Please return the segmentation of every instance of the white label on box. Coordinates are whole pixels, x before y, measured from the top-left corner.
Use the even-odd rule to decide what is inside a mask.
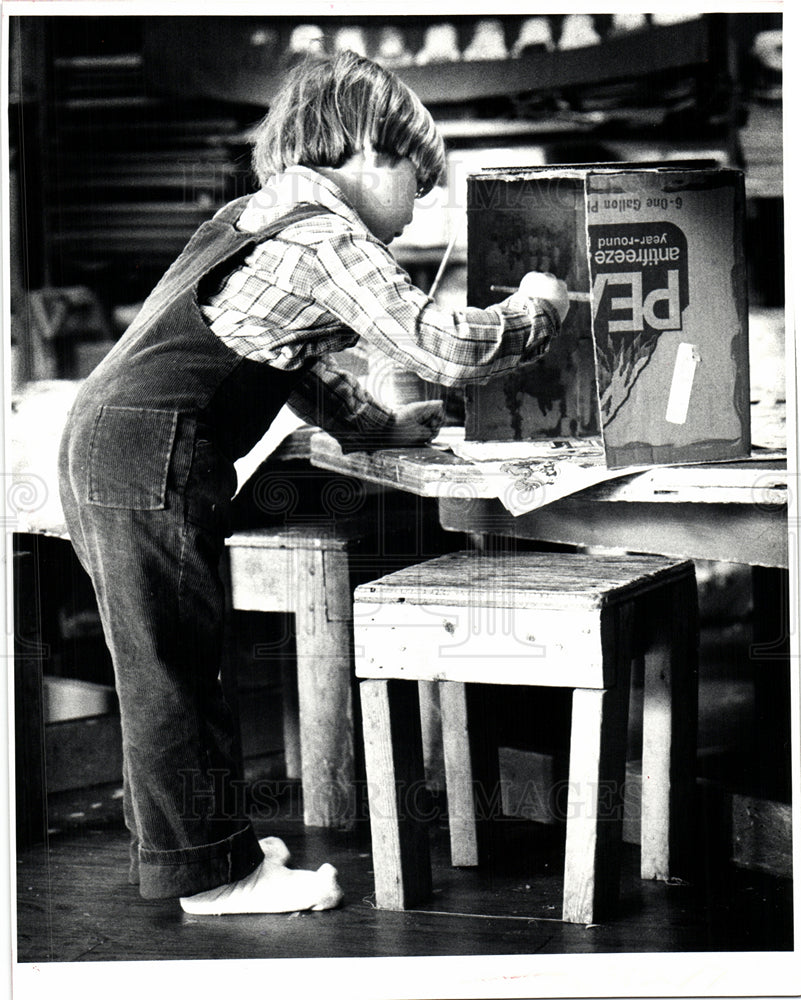
[[[687,343],[680,343],[678,347],[665,418],[667,422],[675,424],[684,424],[687,419],[690,398],[696,369],[701,360],[697,346]]]

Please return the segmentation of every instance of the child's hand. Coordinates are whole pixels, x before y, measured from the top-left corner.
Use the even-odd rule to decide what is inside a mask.
[[[426,443],[436,436],[444,421],[444,408],[441,400],[409,403],[398,407],[395,412],[395,422],[388,431],[389,447],[397,447],[421,445]]]
[[[568,290],[565,282],[556,278],[552,274],[533,271],[527,273],[521,280],[519,288],[515,294],[535,299],[540,299],[548,301],[555,307],[560,317],[560,321],[564,320],[569,308]]]

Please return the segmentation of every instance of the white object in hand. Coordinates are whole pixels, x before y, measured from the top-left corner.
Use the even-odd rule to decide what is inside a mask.
[[[549,301],[556,309],[559,314],[560,321],[564,320],[569,308],[570,301],[568,295],[568,290],[565,282],[548,273],[532,271],[527,273],[521,280],[517,294],[523,295],[529,298]]]

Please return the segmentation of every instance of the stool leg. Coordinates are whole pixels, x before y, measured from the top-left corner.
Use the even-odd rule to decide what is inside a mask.
[[[613,907],[618,895],[622,831],[622,788],[625,772],[625,734],[621,740],[618,725],[612,722],[612,717],[620,715],[622,706],[613,703],[621,701],[617,687],[607,690],[576,689],[573,694],[572,727],[569,770],[563,902],[563,921],[578,923],[591,923]]]
[[[641,878],[662,880],[688,873],[691,853],[694,782],[697,732],[698,686],[698,651],[697,595],[694,576],[661,591],[659,608],[649,600],[652,640],[645,654],[643,724],[641,832]]]
[[[309,551],[300,560],[297,576],[296,633],[299,720],[304,811],[304,823],[309,826],[352,826],[355,820],[355,792],[352,689],[352,618],[330,621],[327,589],[333,583],[326,580],[323,552]]]
[[[439,692],[439,683],[435,681],[418,681],[418,689],[423,739],[423,750],[426,779],[429,787],[438,790],[445,790],[445,776],[442,739],[442,725]]]
[[[429,840],[419,796],[425,794],[425,783],[417,683],[397,680],[363,680],[360,686],[364,743],[377,908],[401,910],[427,899],[431,893],[431,869]]]
[[[479,864],[479,854],[473,790],[474,778],[469,745],[466,691],[466,685],[458,682],[440,682],[440,706],[447,795],[451,859],[452,866],[475,866]]]
[[[502,811],[501,781],[498,751],[499,742],[498,733],[497,689],[490,686],[440,681],[440,701],[443,732],[451,857],[452,866],[475,866],[489,862],[495,850],[495,840],[499,832],[496,823]]]
[[[611,912],[618,898],[622,840],[623,802],[630,688],[631,652],[630,648],[631,606],[625,605],[606,614],[602,627],[604,635],[604,659],[612,659],[608,675],[615,678],[614,686],[607,689],[577,689],[573,691],[572,707],[563,901],[563,921],[588,924]]]

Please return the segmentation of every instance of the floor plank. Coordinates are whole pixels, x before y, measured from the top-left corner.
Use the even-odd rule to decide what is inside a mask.
[[[175,901],[145,901],[127,881],[127,835],[122,826],[119,801],[113,789],[91,790],[83,803],[78,792],[50,804],[50,842],[20,852],[17,866],[19,963],[230,958],[279,958],[748,951],[792,950],[791,881],[723,866],[701,866],[693,883],[667,884],[638,879],[639,849],[625,845],[621,903],[616,919],[588,927],[561,923],[561,837],[559,829],[521,821],[505,821],[503,861],[491,871],[449,868],[447,830],[443,821],[431,823],[435,892],[429,904],[408,912],[375,910],[369,837],[366,822],[349,831],[305,829],[297,817],[297,786],[277,783],[275,801],[281,809],[255,819],[259,833],[281,835],[292,851],[292,865],[311,868],[330,860],[338,869],[346,896],[336,911],[287,915],[194,917],[183,914]]]

